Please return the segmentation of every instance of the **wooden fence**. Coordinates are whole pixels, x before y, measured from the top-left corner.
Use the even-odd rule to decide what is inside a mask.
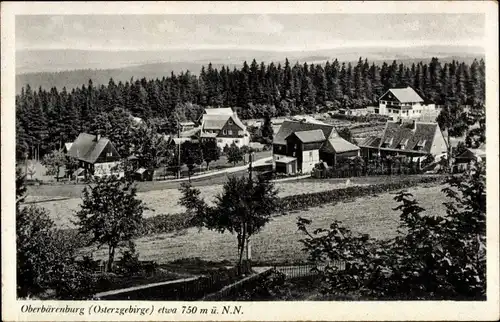
[[[223,272],[215,272],[205,276],[188,278],[177,280],[156,283],[103,292],[94,295],[94,299],[99,300],[154,300],[158,301],[179,300],[187,301],[192,300],[214,301],[228,299],[254,284],[265,280],[268,276],[274,272],[279,272],[285,275],[285,279],[291,279],[318,275],[325,267],[325,265],[305,264],[301,265],[277,266],[270,267],[259,273],[240,279],[237,274],[237,268],[228,269]],[[345,265],[341,262],[330,263],[340,269],[344,269]]]
[[[273,268],[268,268],[268,269],[260,273],[248,276],[232,284],[228,285],[224,287],[220,290],[214,293],[206,295],[202,300],[207,301],[215,301],[223,299],[226,299],[233,294],[235,294],[244,289],[250,284],[257,282],[259,280],[267,278],[273,271]]]
[[[209,294],[217,291],[238,279],[237,270],[236,268],[226,270],[213,272],[204,276],[150,284],[98,293],[94,297],[95,299],[106,300],[155,300],[159,301],[178,300],[198,300]]]
[[[325,265],[308,264],[301,265],[281,266],[274,266],[273,269],[278,272],[285,274],[286,279],[290,279],[302,277],[312,276],[316,275],[324,270]],[[345,269],[345,263],[338,261],[336,262],[330,263],[331,266],[335,266],[341,270]]]

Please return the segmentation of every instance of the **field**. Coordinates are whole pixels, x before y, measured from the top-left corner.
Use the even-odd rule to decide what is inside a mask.
[[[181,194],[177,188],[172,189],[152,190],[145,192],[139,192],[138,196],[150,209],[145,211],[144,216],[148,217],[161,214],[173,214],[183,212],[185,209],[178,204]],[[30,195],[29,200],[51,200],[38,202],[37,205],[48,210],[56,225],[63,228],[69,228],[73,227],[70,220],[74,219],[74,212],[78,210],[81,203],[81,198],[60,199],[65,196],[50,196]],[[304,179],[300,180],[275,183],[281,197],[298,194],[316,192],[346,187],[346,183],[347,179]],[[210,185],[199,186],[202,197],[209,202],[213,199],[215,195],[222,191],[222,183],[228,179],[225,175]],[[351,185],[365,185],[373,183],[394,182],[406,178],[398,176],[385,176],[383,177],[361,177],[349,179]],[[161,185],[161,182],[141,183],[142,184]],[[41,189],[46,187],[50,189],[51,185],[35,187]]]
[[[296,227],[297,217],[301,216],[313,220],[312,228],[327,227],[333,219],[341,221],[350,229],[359,233],[366,233],[375,238],[389,238],[396,235],[399,221],[399,212],[392,210],[397,204],[393,199],[393,194],[388,193],[377,196],[363,197],[350,202],[311,208],[307,210],[293,212],[284,216],[274,217],[270,223],[252,240],[252,259],[263,264],[278,264],[304,262],[308,256],[301,251],[302,246],[299,240],[303,237]],[[211,261],[236,260],[236,237],[228,233],[222,234],[198,228],[191,228],[181,232],[147,236],[136,240],[137,249],[142,260],[154,260],[161,264],[184,258],[191,258],[198,257],[202,259]],[[429,213],[444,214],[446,209],[442,204],[446,199],[441,191],[442,187],[416,187],[409,190]],[[104,259],[108,253],[105,248],[94,253],[95,258]]]

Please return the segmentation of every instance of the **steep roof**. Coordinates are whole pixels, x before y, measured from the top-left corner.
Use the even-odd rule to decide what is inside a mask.
[[[416,151],[418,145],[422,145],[422,151],[429,153],[431,149],[436,131],[439,130],[437,123],[423,122],[408,123],[404,122],[397,122],[388,121],[385,129],[380,141],[380,147],[382,148],[406,151]],[[399,148],[401,143],[406,143],[404,149]],[[384,143],[388,145],[384,147]]]
[[[237,115],[231,113],[230,115],[222,114],[203,114],[202,125],[203,130],[221,130],[230,118],[238,127],[245,131],[246,127],[240,120]]]
[[[333,125],[302,122],[293,121],[285,120],[281,126],[279,130],[275,136],[273,142],[275,144],[286,145],[286,138],[290,135],[295,132],[318,130],[318,129],[322,131],[325,138],[329,138],[335,130]]]
[[[380,144],[381,138],[376,136],[370,136],[366,138],[358,145],[361,147],[378,148]]]
[[[400,102],[404,103],[409,102],[423,102],[424,100],[414,89],[408,86],[409,87],[403,88],[396,88],[390,89],[380,97],[380,99],[384,99],[391,100],[395,98]]]
[[[226,115],[218,115],[206,114],[204,115],[203,116],[202,125],[203,129],[212,130],[220,130],[226,123],[230,116]]]
[[[323,151],[327,152],[328,153],[340,153],[350,151],[356,151],[360,149],[359,147],[355,145],[340,137],[335,137],[327,140],[326,144],[324,146]]]
[[[85,133],[81,133],[73,143],[68,153],[69,156],[85,162],[91,163],[95,163],[107,145],[111,143],[109,139],[102,137],[97,141],[96,139],[96,135],[93,135]]]
[[[318,129],[314,130],[304,131],[293,132],[289,137],[293,135],[294,135],[303,143],[322,142],[326,139],[322,130]]]

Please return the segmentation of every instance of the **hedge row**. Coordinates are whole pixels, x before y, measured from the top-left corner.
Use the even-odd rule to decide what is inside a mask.
[[[280,207],[281,211],[275,215],[282,215],[285,211],[299,210],[330,203],[348,200],[353,198],[382,193],[406,188],[427,183],[436,183],[443,180],[443,176],[430,176],[426,177],[413,178],[395,182],[377,184],[366,186],[355,186],[339,189],[312,193],[308,193],[280,198]],[[164,233],[172,232],[196,226],[196,224],[191,216],[186,213],[176,213],[178,214],[167,215],[163,214],[145,219],[143,227],[140,232],[141,235]]]
[[[330,203],[348,200],[353,198],[382,193],[406,188],[425,183],[435,183],[443,180],[442,176],[433,176],[431,177],[422,177],[394,182],[377,184],[365,186],[354,186],[341,189],[302,194],[298,195],[293,195],[281,198],[281,207],[282,211],[298,210]]]

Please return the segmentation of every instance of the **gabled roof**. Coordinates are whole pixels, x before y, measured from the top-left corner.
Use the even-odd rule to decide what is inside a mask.
[[[229,115],[223,114],[204,114],[202,121],[202,130],[221,130],[230,118],[235,124],[243,130],[247,129],[246,127],[237,116],[233,114]]]
[[[230,108],[206,108],[205,110],[205,114],[208,115],[233,115],[234,111]]]
[[[381,96],[379,100],[393,100],[395,99],[402,103],[413,102],[423,102],[424,100],[414,89],[409,86],[405,88],[398,88],[390,89],[385,93]]]
[[[417,150],[417,146],[423,144],[421,152],[422,151],[429,153],[433,144],[436,131],[440,131],[437,123],[415,122],[415,129],[412,122],[408,123],[402,122],[404,123],[388,121],[380,142],[380,148],[384,149],[385,148],[406,151]],[[407,141],[407,143],[404,149],[400,149],[400,143]],[[388,146],[382,146],[385,142],[389,143]]]
[[[314,130],[304,131],[293,132],[289,137],[288,135],[287,139],[291,136],[295,135],[302,143],[322,142],[326,139],[322,130],[318,129]]]
[[[73,143],[71,142],[67,143],[65,143],[65,147],[66,151],[69,151]]]
[[[359,144],[360,147],[377,148],[378,148],[380,144],[381,138],[376,136],[370,136],[360,143]]]
[[[329,153],[339,153],[351,151],[356,151],[360,149],[359,147],[355,145],[340,137],[335,137],[327,140],[327,141],[323,148],[323,151]]]
[[[456,159],[460,159],[471,160],[477,158],[477,157],[470,149],[466,149],[464,152],[457,156],[456,155]]]
[[[93,135],[85,133],[81,133],[73,143],[68,153],[69,156],[85,162],[94,164],[101,154],[104,149],[108,144],[112,144],[108,138],[102,137],[97,141],[96,139],[96,135]]]
[[[229,117],[230,116],[224,115],[213,115],[205,114],[204,116],[203,114],[202,127],[205,130],[220,130],[226,123]]]
[[[281,126],[275,137],[274,136],[273,144],[277,144],[284,145],[286,144],[286,138],[290,135],[295,132],[307,131],[316,130],[318,129],[322,131],[325,138],[329,138],[332,133],[337,133],[332,125],[302,122],[293,121],[285,120]]]

